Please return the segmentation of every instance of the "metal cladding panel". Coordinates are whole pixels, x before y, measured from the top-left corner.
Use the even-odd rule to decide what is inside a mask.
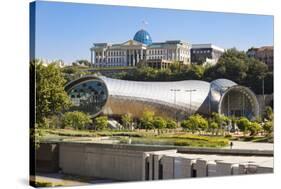
[[[235,91],[241,93],[240,95],[246,95],[251,105],[251,111],[254,116],[258,116],[259,109],[255,95],[251,90],[226,79],[218,79],[211,82],[212,83],[196,80],[172,81],[161,82],[133,81],[114,79],[102,76],[98,77],[90,75],[82,77],[67,84],[65,88],[69,95],[72,96],[71,90],[76,87],[76,88],[83,84],[87,86],[94,81],[99,82],[101,86],[104,86],[106,97],[106,104],[98,104],[103,106],[99,108],[98,114],[102,112],[109,115],[122,115],[126,113],[131,113],[133,116],[137,117],[141,116],[142,112],[149,109],[157,115],[173,117],[177,119],[185,119],[186,116],[195,113],[209,114],[212,112],[226,113],[221,108],[224,97],[227,93],[235,94]],[[89,93],[88,95],[91,100],[95,95]],[[97,105],[89,102],[89,105],[94,107]],[[97,115],[95,112],[89,113],[93,116]],[[94,88],[100,89],[100,85]],[[82,95],[79,100],[83,100]]]
[[[217,112],[219,108],[219,106],[218,108],[222,96],[227,89],[233,86],[238,85],[236,83],[230,80],[226,79],[216,79],[210,83],[210,96],[211,110]]]
[[[117,97],[126,97],[138,100],[142,99],[145,101],[153,103],[161,103],[164,105],[176,106],[178,108],[184,110],[189,110],[190,104],[193,110],[197,111],[207,97],[210,89],[210,83],[202,81],[192,80],[181,81],[167,82],[148,82],[130,81],[114,79],[105,77],[100,77],[105,83],[108,89],[109,94],[112,98]],[[171,91],[171,89],[180,89],[177,92]],[[188,92],[185,90],[196,90],[192,92]],[[191,99],[189,98],[191,94]]]

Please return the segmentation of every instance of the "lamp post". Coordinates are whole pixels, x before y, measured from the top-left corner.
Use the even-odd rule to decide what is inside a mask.
[[[179,89],[171,89],[169,90],[174,92],[174,104],[176,104],[176,92],[179,92],[181,90]]]
[[[187,89],[189,90],[185,90],[185,92],[189,92],[190,94],[190,100],[189,109],[189,113],[191,116],[191,111],[192,97],[192,92],[198,91],[195,89]]]
[[[180,89],[170,89],[170,91],[174,92],[174,104],[175,104],[175,106],[176,106],[176,92],[182,91]],[[176,120],[177,120],[177,111],[175,111],[175,114],[176,114],[175,118],[176,117]],[[175,107],[176,108],[176,107]]]

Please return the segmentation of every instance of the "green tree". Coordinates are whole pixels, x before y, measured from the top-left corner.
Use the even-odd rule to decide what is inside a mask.
[[[166,128],[169,129],[176,129],[178,126],[176,122],[173,120],[169,119],[165,122],[167,122]]]
[[[190,79],[201,80],[204,74],[204,72],[205,70],[203,66],[199,65],[192,65],[189,71],[188,70],[188,74]]]
[[[124,114],[126,115],[122,115],[121,120],[124,128],[126,129],[130,129],[133,121],[131,114]]]
[[[46,117],[48,118],[44,117],[42,122],[40,124],[40,128],[48,128],[50,129],[59,128],[63,127],[62,123],[61,116],[57,115],[52,115],[48,117]]]
[[[74,66],[81,66],[85,65],[86,66],[91,67],[91,63],[87,60],[77,60],[71,64]]]
[[[140,118],[141,128],[146,129],[152,129],[154,128],[153,125],[154,112],[148,111],[144,111],[142,117]]]
[[[208,124],[207,120],[200,115],[198,114],[196,114],[189,117],[189,118],[181,123],[181,125],[183,128],[188,130],[192,132],[193,134],[196,131],[205,131],[207,129],[208,125]]]
[[[71,127],[75,129],[79,129],[80,130],[85,128],[85,126],[92,123],[91,117],[89,115],[82,112],[76,111],[72,111],[74,112],[66,112],[63,117],[63,123],[64,127]]]
[[[273,122],[272,121],[268,121],[266,122],[265,122],[263,126],[263,130],[269,135],[272,134],[273,130]]]
[[[42,61],[36,60],[30,65],[35,67],[36,83],[36,96],[35,94],[36,102],[36,123],[41,124],[44,119],[68,109],[71,104],[71,102],[67,94],[64,89],[64,86],[66,82],[60,69],[55,63],[49,64],[45,66]]]
[[[249,131],[251,136],[256,135],[261,131],[261,125],[259,123],[255,122],[251,122],[248,126],[248,131]]]
[[[244,133],[247,132],[251,123],[246,117],[241,117],[241,118],[237,120],[237,125],[241,132],[242,130]]]
[[[35,150],[38,149],[40,147],[40,143],[44,135],[42,129],[38,127],[38,124],[35,124],[34,129],[33,127],[30,131],[31,144],[34,150],[35,148]]]
[[[209,122],[209,128],[208,126],[209,130],[212,132],[213,136],[215,132],[219,127],[218,123],[217,123],[212,120],[212,121]]]
[[[159,133],[159,131],[162,129],[166,128],[167,123],[165,119],[159,116],[155,117],[154,117],[153,121],[152,124],[153,122],[153,127],[157,129],[158,131],[158,135]]]
[[[264,118],[271,121],[272,119],[273,121],[273,114],[274,116],[272,108],[269,106],[268,105],[265,109],[265,113]]]
[[[212,120],[218,124],[219,128],[221,128],[226,125],[229,120],[228,117],[225,116],[215,112],[213,112],[212,115]]]
[[[98,130],[103,130],[107,128],[108,126],[108,117],[106,116],[98,116],[100,117],[96,117],[94,121],[94,125],[97,131]]]

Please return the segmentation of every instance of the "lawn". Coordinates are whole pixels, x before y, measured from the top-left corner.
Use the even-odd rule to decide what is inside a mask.
[[[219,148],[227,146],[230,140],[224,137],[212,136],[203,136],[191,134],[185,132],[167,133],[157,134],[153,131],[137,130],[139,131],[126,131],[114,130],[116,131],[109,130],[103,131],[83,130],[61,129],[46,129],[42,131],[46,134],[44,134],[43,140],[47,141],[50,140],[62,140],[66,139],[71,140],[75,139],[77,141],[81,140],[82,141],[91,138],[106,137],[104,136],[110,137],[116,139],[120,141],[120,143],[127,144],[134,144],[157,145],[169,145],[180,146],[201,147],[215,147]]]

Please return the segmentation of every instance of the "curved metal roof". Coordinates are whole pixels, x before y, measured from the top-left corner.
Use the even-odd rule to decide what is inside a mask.
[[[188,109],[192,104],[192,109],[197,110],[202,104],[208,95],[210,88],[210,83],[204,81],[194,80],[177,81],[169,82],[151,82],[129,81],[109,78],[105,77],[100,77],[105,83],[108,89],[110,96],[120,96],[134,98],[144,99],[151,102],[161,102],[167,105],[173,105],[178,107],[182,109]],[[192,102],[190,103],[190,90],[192,90]],[[175,95],[174,89],[178,90]]]
[[[221,93],[225,91],[229,88],[233,86],[238,85],[236,83],[230,80],[221,78],[222,79],[217,79],[211,82],[211,88],[214,89],[219,90]]]
[[[109,103],[106,103],[104,110],[112,114],[119,112],[119,114],[123,114],[129,111],[136,114],[140,112],[144,111],[145,107],[156,108],[158,112],[165,111],[171,114],[179,110],[183,112],[185,115],[197,112],[205,114],[209,114],[212,112],[226,113],[222,109],[222,103],[226,94],[231,94],[235,95],[235,91],[238,91],[241,95],[245,97],[251,106],[251,112],[256,116],[258,115],[259,107],[254,93],[246,87],[240,86],[228,79],[218,79],[211,82],[207,82],[198,80],[170,81],[164,82],[129,81],[127,80],[114,79],[102,76],[101,77],[89,76],[85,76],[67,84],[65,88],[68,92],[74,87],[79,86],[85,82],[90,84],[93,81],[98,81],[104,84],[106,90],[108,95]],[[240,97],[235,99],[239,100]]]

